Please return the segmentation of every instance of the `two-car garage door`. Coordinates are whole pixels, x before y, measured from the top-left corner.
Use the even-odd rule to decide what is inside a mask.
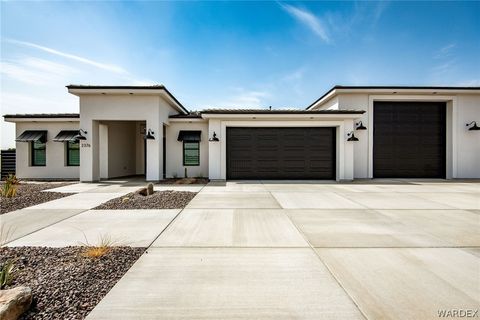
[[[267,128],[227,127],[227,179],[335,179],[335,143],[336,139],[335,128],[331,127],[287,128]]]

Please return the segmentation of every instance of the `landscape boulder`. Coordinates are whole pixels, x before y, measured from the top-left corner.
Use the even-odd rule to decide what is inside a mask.
[[[23,313],[29,309],[32,302],[32,290],[28,287],[21,286],[10,289],[4,290],[0,290],[0,320],[17,320]]]

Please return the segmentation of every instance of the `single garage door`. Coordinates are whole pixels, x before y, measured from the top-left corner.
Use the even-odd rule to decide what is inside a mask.
[[[446,103],[432,102],[374,102],[374,138],[373,159],[374,177],[385,178],[445,178],[446,170]]]
[[[228,127],[227,132],[227,179],[335,179],[335,128],[244,128]]]

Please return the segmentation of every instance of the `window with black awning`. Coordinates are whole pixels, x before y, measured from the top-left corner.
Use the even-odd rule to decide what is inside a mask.
[[[197,142],[201,141],[201,131],[184,130],[180,130],[179,133],[177,140],[177,141],[192,142]]]
[[[73,143],[76,139],[74,138],[79,134],[79,130],[61,130],[53,139],[53,141],[60,142],[68,142],[72,141]]]
[[[21,135],[17,137],[15,141],[20,142],[40,142],[44,143],[46,142],[47,132],[46,130],[25,130]]]

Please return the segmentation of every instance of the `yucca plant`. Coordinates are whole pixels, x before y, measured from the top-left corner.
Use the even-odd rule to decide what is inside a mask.
[[[3,264],[0,268],[0,290],[4,289],[7,285],[11,283],[11,281],[13,278],[13,273],[14,265],[13,261],[7,261],[7,262]]]

